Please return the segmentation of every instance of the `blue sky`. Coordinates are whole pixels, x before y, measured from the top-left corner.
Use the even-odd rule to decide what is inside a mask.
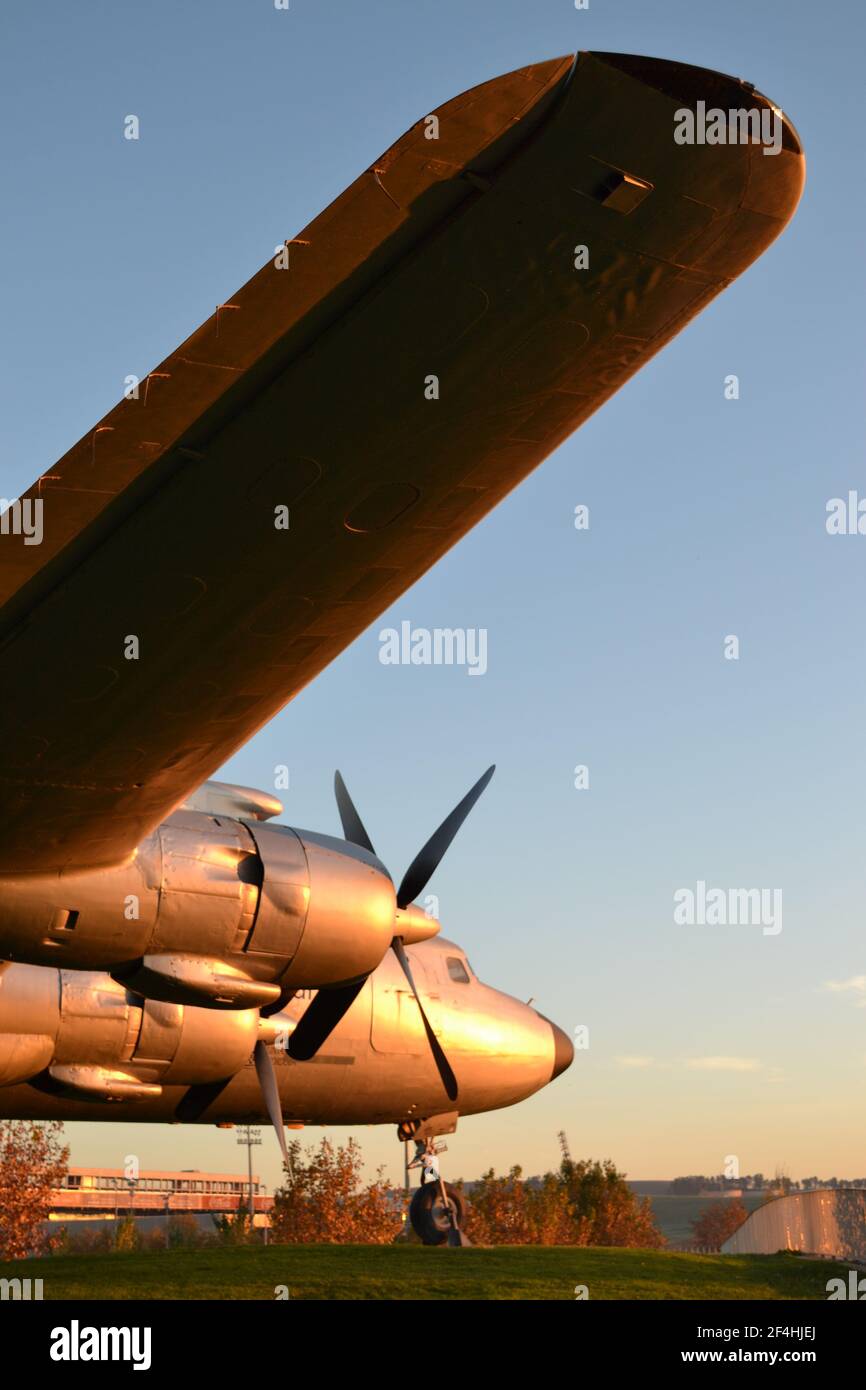
[[[381,855],[398,876],[432,828],[490,761],[499,772],[433,882],[446,933],[462,942],[482,978],[536,1004],[568,1030],[587,1024],[591,1043],[562,1080],[521,1108],[467,1121],[451,1144],[449,1171],[473,1176],[484,1166],[552,1167],[560,1127],[580,1155],[609,1155],[635,1178],[718,1171],[732,1152],[746,1171],[863,1175],[866,990],[826,988],[864,976],[863,716],[864,646],[857,614],[866,538],[826,535],[826,500],[866,486],[862,446],[862,11],[850,0],[816,8],[804,0],[732,0],[720,6],[677,0],[594,0],[580,13],[569,0],[440,0],[434,5],[293,0],[286,14],[264,0],[62,4],[5,3],[0,20],[0,157],[4,174],[0,492],[14,497],[117,402],[127,373],[145,374],[417,119],[461,90],[516,67],[582,48],[644,53],[710,66],[749,80],[792,115],[808,155],[807,193],[785,236],[227,766],[225,777],[271,788],[275,763],[290,766],[289,822],[337,833],[332,770],[341,767]],[[235,1166],[234,1136],[220,1131],[72,1126],[73,1161],[117,1162],[136,1151],[145,1166]],[[377,630],[406,618],[416,625],[487,628],[489,673],[475,680],[458,668],[381,666]],[[784,930],[675,926],[673,891],[697,883],[783,889]],[[397,1173],[400,1151],[390,1130],[360,1132],[366,1154]],[[257,1150],[266,1179],[278,1176],[275,1145]],[[141,140],[121,138],[126,114],[140,116]],[[722,659],[727,633],[740,636],[740,661]],[[574,531],[576,504],[591,507],[590,531]],[[741,399],[723,399],[725,374],[739,375]],[[590,766],[590,790],[573,788],[576,763]]]

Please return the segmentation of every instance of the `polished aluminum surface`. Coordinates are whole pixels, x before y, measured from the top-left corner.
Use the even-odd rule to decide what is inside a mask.
[[[295,1063],[286,1053],[287,1040],[310,998],[296,998],[279,1014],[261,1020],[256,1010],[216,1011],[144,1000],[101,973],[61,972],[51,968],[9,964],[0,971],[0,1118],[172,1121],[186,1087],[232,1078],[199,1118],[202,1123],[264,1121],[268,1117],[251,1057],[259,1037],[271,1047],[283,1114],[287,1123],[384,1123],[453,1113],[425,1040],[417,1008],[398,963],[389,952],[318,1055],[309,1062]],[[460,1082],[459,1114],[465,1115],[515,1104],[551,1081],[569,1039],[531,1007],[479,981],[460,947],[441,937],[407,948],[424,1005]],[[138,1098],[114,1099],[125,1079],[138,1077],[143,1085]],[[467,981],[455,982],[448,967],[454,960],[461,962]],[[99,1101],[100,1067],[106,1098]]]

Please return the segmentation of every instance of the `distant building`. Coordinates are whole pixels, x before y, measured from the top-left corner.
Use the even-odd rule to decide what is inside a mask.
[[[61,1186],[53,1190],[50,1220],[67,1222],[84,1219],[171,1215],[176,1214],[213,1215],[230,1214],[249,1206],[249,1179],[243,1174],[208,1173],[197,1170],[142,1170],[136,1180],[130,1180],[121,1169],[72,1167],[68,1172]],[[274,1201],[255,1174],[253,1180],[253,1201],[256,1224],[266,1219]]]
[[[866,1192],[861,1188],[837,1188],[792,1193],[772,1199],[757,1208],[722,1246],[722,1254],[771,1254],[785,1250],[846,1259],[866,1259]]]

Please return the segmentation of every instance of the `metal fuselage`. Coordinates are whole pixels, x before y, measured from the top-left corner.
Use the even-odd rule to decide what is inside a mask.
[[[480,982],[459,947],[441,938],[407,948],[428,1015],[450,1059],[460,1085],[459,1105],[450,1104],[431,1057],[414,999],[394,958],[387,955],[318,1055],[309,1062],[293,1062],[283,1045],[309,1000],[297,997],[268,1021],[282,1110],[287,1123],[379,1123],[426,1118],[458,1109],[464,1115],[512,1105],[542,1088],[570,1063],[572,1052],[568,1037],[531,1007]],[[204,1123],[259,1122],[267,1115],[249,1055],[262,1023],[256,1010],[219,1011],[143,1000],[105,974],[12,964],[0,972],[0,1048],[13,1037],[39,1039],[28,1057],[25,1044],[7,1048],[0,1070],[0,1118],[171,1122],[189,1087],[214,1082],[215,1097],[197,1118]],[[159,1095],[123,1100],[77,1099],[50,1081],[49,1066],[74,1083],[76,1066],[117,1067],[162,1087]],[[26,1082],[13,1083],[17,1055],[19,1070],[38,1069]],[[246,1053],[238,1069],[220,1090],[219,1084]]]

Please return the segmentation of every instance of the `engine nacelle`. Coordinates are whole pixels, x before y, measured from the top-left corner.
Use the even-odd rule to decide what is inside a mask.
[[[256,1010],[248,1009],[219,1015],[203,1010],[141,998],[104,973],[55,970],[16,964],[0,968],[0,1086],[29,1082],[49,1090],[82,1099],[99,1100],[132,1099],[158,1095],[163,1085],[191,1085],[224,1080],[245,1067],[262,1032],[273,1031],[273,1024],[261,1024]]]
[[[192,810],[176,811],[138,850],[130,863],[108,870],[0,882],[0,957],[73,969],[107,971],[124,986],[153,1000],[223,1009],[248,1009],[275,1002],[284,991],[338,984],[369,973],[381,961],[395,933],[397,913],[394,887],[386,869],[374,855],[346,841],[277,824],[243,821]]]
[[[281,959],[287,934],[286,922],[292,922],[291,954],[280,980],[290,988],[311,988],[323,984],[337,984],[368,973],[378,965],[393,939],[397,909],[395,891],[389,873],[373,854],[346,841],[307,831],[294,831],[278,824],[251,826],[264,869],[259,908],[248,949],[252,954],[276,954]],[[301,868],[299,849],[306,867],[306,879],[298,899],[295,876]],[[303,905],[303,921],[293,915]]]

